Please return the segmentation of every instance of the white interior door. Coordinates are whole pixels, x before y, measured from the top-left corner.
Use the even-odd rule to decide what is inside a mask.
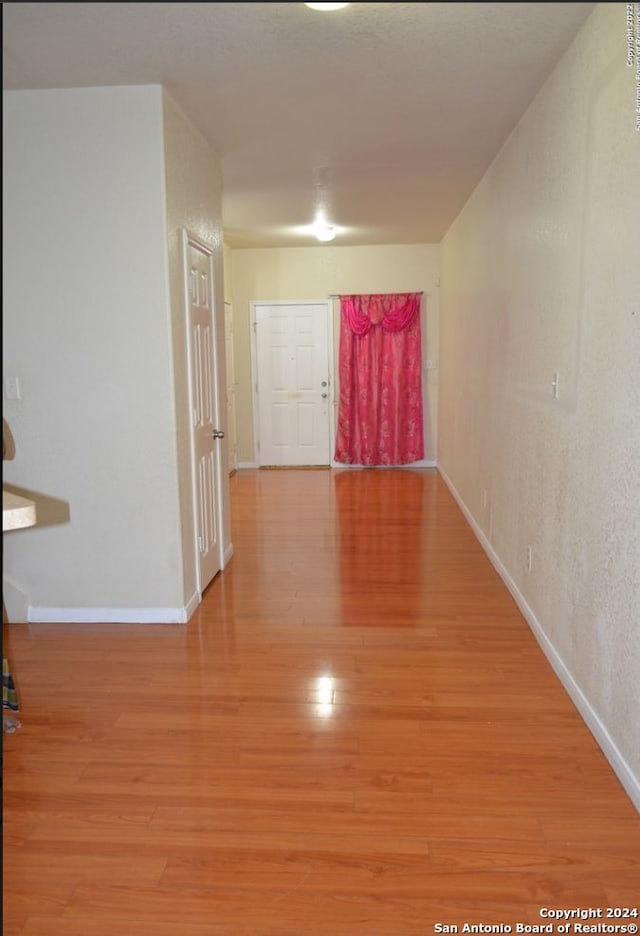
[[[255,303],[255,319],[257,386],[258,461],[261,466],[305,466],[330,464],[330,398],[328,349],[329,303],[319,302]]]
[[[213,277],[212,255],[207,247],[185,232],[185,263],[187,274],[188,320],[188,356],[192,434],[194,503],[200,594],[222,566],[221,495],[220,476],[221,458],[220,447],[223,436],[219,424],[219,392],[216,361],[216,333],[214,320]]]

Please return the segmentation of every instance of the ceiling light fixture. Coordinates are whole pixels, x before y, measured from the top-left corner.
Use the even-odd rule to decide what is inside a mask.
[[[333,241],[339,230],[330,222],[331,213],[330,204],[330,169],[324,165],[313,169],[314,206],[315,206],[313,223],[310,228],[310,232],[321,242]]]
[[[327,242],[334,240],[336,234],[336,230],[334,226],[323,223],[315,223],[313,230],[318,241]]]
[[[341,9],[351,4],[344,2],[310,2],[303,5],[315,10],[326,11],[332,11]]]

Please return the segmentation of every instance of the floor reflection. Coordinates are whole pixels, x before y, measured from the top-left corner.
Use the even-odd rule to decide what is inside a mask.
[[[335,472],[334,480],[337,506],[341,584],[341,615],[343,624],[352,625],[416,626],[421,619],[423,587],[426,571],[425,556],[428,533],[424,518],[425,504],[431,480],[430,474],[423,470],[397,469],[358,469]],[[403,596],[401,618],[397,612],[395,597],[401,591]]]

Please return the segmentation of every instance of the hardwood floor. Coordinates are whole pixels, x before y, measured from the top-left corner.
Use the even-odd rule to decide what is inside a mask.
[[[8,625],[4,637],[22,702],[21,730],[4,738],[4,936],[419,936],[434,933],[434,925],[491,924],[548,923],[540,908],[600,908],[638,905],[640,890],[640,820],[632,804],[552,671],[523,619],[436,472],[427,470],[239,471],[232,478],[234,559],[210,587],[189,625]]]

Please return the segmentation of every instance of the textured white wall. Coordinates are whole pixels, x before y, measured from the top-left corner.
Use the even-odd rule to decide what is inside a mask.
[[[170,295],[172,312],[173,374],[178,445],[177,449],[183,552],[182,556],[186,604],[197,590],[194,516],[192,504],[192,484],[190,450],[190,411],[189,407],[183,260],[180,230],[184,227],[214,249],[214,306],[217,343],[219,380],[222,391],[220,410],[223,429],[226,420],[225,340],[224,331],[223,254],[221,227],[222,184],[219,160],[215,152],[184,114],[166,90],[163,96],[164,141],[165,161]],[[231,546],[229,493],[225,439],[221,482],[223,486],[223,537],[225,550]]]
[[[621,767],[640,783],[640,169],[640,134],[635,129],[634,69],[627,67],[625,4],[599,4],[513,133],[443,241],[442,269],[441,356],[439,463],[534,615],[607,740]],[[559,372],[559,397],[553,398],[552,380]],[[526,567],[527,546],[534,550],[531,572]]]
[[[16,441],[16,460],[4,464],[4,479],[37,494],[40,513],[39,526],[4,537],[6,578],[31,606],[51,609],[180,607],[184,603],[171,372],[162,125],[162,95],[160,87],[110,88],[8,92],[4,94],[4,373],[21,378],[22,401],[5,403],[5,415]]]
[[[230,264],[233,278],[232,297],[234,321],[235,373],[237,384],[238,440],[238,457],[240,462],[254,462],[253,439],[253,386],[251,377],[250,300],[325,299],[331,294],[424,291],[423,336],[423,357],[437,359],[439,302],[440,249],[438,245],[407,245],[403,246],[324,247],[244,249],[232,250]],[[423,374],[425,429],[425,460],[435,460],[437,449],[437,370],[425,370]],[[339,303],[334,302],[334,340],[337,345],[339,334]]]

